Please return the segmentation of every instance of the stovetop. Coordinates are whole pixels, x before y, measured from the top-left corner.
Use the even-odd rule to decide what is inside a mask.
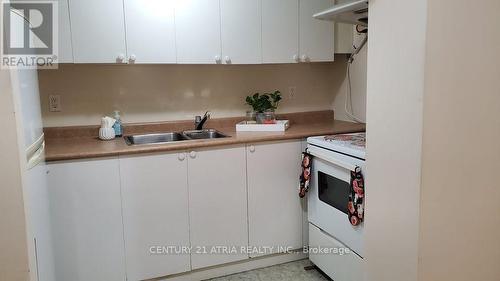
[[[356,157],[361,159],[365,159],[366,133],[352,133],[350,134],[341,134],[325,136],[315,137],[311,137],[307,139],[308,143],[317,146],[330,150],[342,153],[347,155]]]

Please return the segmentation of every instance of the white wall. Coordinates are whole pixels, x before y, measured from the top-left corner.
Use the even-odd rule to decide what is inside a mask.
[[[29,280],[26,230],[24,206],[22,186],[18,143],[14,102],[11,88],[9,71],[4,70],[0,70],[0,128],[2,128],[2,136],[0,139],[0,224],[1,228],[0,241],[0,280],[19,281],[25,281]]]
[[[213,117],[221,117],[244,116],[249,107],[245,103],[245,97],[256,92],[272,91],[278,89],[282,91],[284,99],[281,103],[278,112],[293,112],[323,110],[331,110],[334,98],[345,78],[345,61],[342,56],[332,63],[293,64],[275,65],[232,65],[228,66],[206,65],[61,65],[59,70],[40,70],[39,75],[43,118],[45,126],[97,125],[102,115],[109,114],[115,109],[123,111],[124,122],[144,122],[190,119],[210,109]],[[48,98],[50,94],[60,94],[62,99],[62,112],[53,113],[48,111]],[[290,86],[296,86],[295,96],[291,99],[288,92]]]
[[[428,23],[424,107],[421,203],[419,281],[467,281],[471,280],[500,281],[500,185],[497,179],[500,169],[500,2],[496,0],[478,1],[453,0],[430,0],[428,6]]]
[[[365,255],[367,280],[374,281],[417,281],[419,219],[421,154],[422,132],[422,102],[424,91],[424,68],[426,21],[426,1],[400,0],[370,0],[369,15],[369,28],[367,86],[367,163],[366,170],[367,194],[365,232]]]

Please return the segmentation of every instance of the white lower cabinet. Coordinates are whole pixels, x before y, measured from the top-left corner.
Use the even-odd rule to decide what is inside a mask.
[[[106,159],[49,163],[48,168],[49,197],[54,248],[55,268],[56,280],[89,281],[125,281],[125,266],[120,188],[119,167],[118,158]]]
[[[257,247],[274,247],[273,252],[282,252],[287,247],[294,249],[302,248],[303,244],[302,234],[303,216],[301,201],[298,195],[298,179],[300,171],[300,157],[302,145],[301,141],[287,141],[282,142],[251,145],[247,145],[248,208],[249,230],[249,245]],[[252,256],[260,255],[258,253]]]
[[[245,145],[202,149],[194,151],[119,157],[92,160],[56,162],[48,164],[49,198],[54,247],[56,280],[89,281],[135,281],[155,278],[248,259],[250,255],[240,250],[249,246],[265,246],[301,248],[303,244],[302,223],[303,213],[297,187],[301,147],[301,141],[286,141],[244,146]],[[183,248],[191,247],[191,252],[177,252]],[[276,247],[273,253],[279,252]]]
[[[220,247],[237,247],[238,253],[242,246],[248,246],[247,208],[246,177],[245,146],[193,151],[189,153],[188,165],[190,230],[191,244],[194,252],[191,256],[192,268],[195,269],[247,259],[249,255],[234,253],[224,253],[224,249],[232,250],[228,248],[216,248]]]
[[[138,156],[120,157],[120,167],[125,245],[127,276],[129,280],[141,280],[190,271],[190,253],[175,253],[183,247],[189,247],[189,234],[187,168],[186,156],[184,152],[165,154]]]

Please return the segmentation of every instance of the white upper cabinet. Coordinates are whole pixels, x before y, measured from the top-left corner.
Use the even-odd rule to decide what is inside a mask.
[[[299,38],[300,60],[303,62],[309,62],[334,61],[334,23],[330,21],[324,21],[313,18],[313,15],[318,12],[322,11],[333,6],[335,2],[332,0],[300,0]]]
[[[177,1],[175,12],[176,40],[177,50],[177,62],[181,64],[204,64],[221,63],[221,36],[220,13],[220,5],[219,0],[184,0],[182,1]]]
[[[91,63],[134,63],[227,64],[289,63],[327,61],[334,61],[334,35],[335,31],[333,22],[314,19],[313,14],[333,6],[334,0],[147,0],[60,0],[60,62]]]
[[[188,164],[190,235],[193,252],[191,256],[192,269],[196,269],[247,259],[248,255],[239,252],[240,248],[248,246],[246,174],[245,147],[231,147],[216,149],[189,152]],[[238,253],[226,253],[213,247],[218,246],[236,247]]]
[[[72,48],[71,35],[70,18],[69,13],[68,0],[55,0],[58,4],[58,63],[73,63],[73,52]],[[34,1],[45,1],[43,0],[31,0]]]
[[[222,54],[222,62],[226,64],[257,64],[262,62],[261,41],[261,0],[220,0],[221,18],[221,32]]]
[[[178,254],[156,254],[150,252],[150,247],[161,246],[189,247],[188,191],[187,160],[184,152],[166,154],[138,156],[120,157],[120,167],[122,198],[124,234],[125,238],[126,268],[128,280],[142,280],[190,271],[190,253]]]
[[[59,51],[58,49],[59,55],[59,63],[73,63],[73,52],[71,39],[71,35],[70,20],[69,13],[68,0],[59,0],[58,12],[59,20],[58,30]]]
[[[264,63],[290,63],[299,62],[299,48],[298,44],[299,40],[298,31],[299,21],[298,17],[299,11],[299,5],[298,0],[262,0],[262,55]]]
[[[123,0],[70,0],[70,16],[73,47],[74,63],[117,63],[125,62],[126,56],[125,29],[123,9]]]
[[[175,4],[175,0],[124,0],[125,17],[126,25],[126,36],[128,56],[126,59],[129,63],[176,63],[175,28],[174,10]]]

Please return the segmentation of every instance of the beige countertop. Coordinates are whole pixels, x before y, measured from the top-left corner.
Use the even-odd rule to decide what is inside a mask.
[[[291,121],[291,127],[286,132],[236,132],[234,124],[238,122],[235,118],[218,121],[212,121],[207,124],[206,128],[214,128],[229,136],[225,138],[206,140],[188,140],[164,144],[128,146],[123,138],[118,138],[108,141],[102,141],[93,135],[89,131],[95,131],[95,127],[76,128],[46,128],[46,161],[53,161],[126,155],[142,153],[150,153],[193,149],[229,145],[305,138],[311,136],[364,131],[366,125],[342,121],[333,120],[333,112],[326,111],[313,113],[305,118],[295,118],[298,116],[288,116]],[[134,125],[133,129],[125,127],[125,134],[168,131],[177,131],[185,129],[187,125],[192,126],[187,121],[141,125]],[[64,130],[70,134],[60,133]],[[82,133],[83,129],[87,132]]]

